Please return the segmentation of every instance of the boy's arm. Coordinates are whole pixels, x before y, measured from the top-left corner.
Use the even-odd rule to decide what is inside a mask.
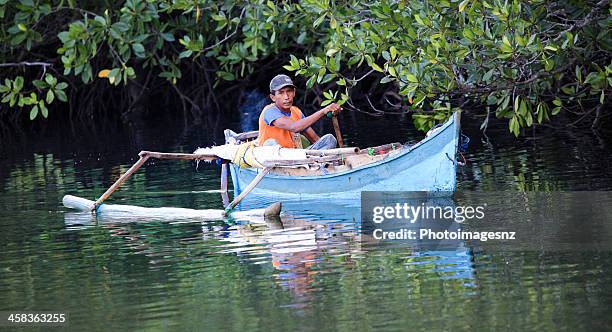
[[[295,133],[299,133],[307,129],[327,113],[331,111],[332,112],[336,113],[340,111],[341,107],[335,103],[333,103],[307,117],[301,119],[297,121],[293,121],[290,119],[285,117],[276,119],[272,123],[275,127],[286,130],[288,130]],[[307,138],[311,138],[307,136]]]

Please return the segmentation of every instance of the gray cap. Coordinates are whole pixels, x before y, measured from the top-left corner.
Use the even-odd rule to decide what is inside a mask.
[[[296,87],[293,83],[293,82],[289,76],[282,74],[276,76],[271,80],[270,85],[270,92],[277,91],[283,88],[283,87],[290,86],[294,88]]]

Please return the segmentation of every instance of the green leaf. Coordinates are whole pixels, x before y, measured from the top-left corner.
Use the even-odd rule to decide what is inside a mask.
[[[65,89],[68,85],[68,84],[64,82],[62,82],[58,83],[55,87],[57,89],[61,90]]]
[[[232,73],[224,71],[221,71],[217,72],[217,75],[223,79],[227,81],[231,81],[235,80],[235,75]]]
[[[516,116],[513,116],[510,120],[509,124],[509,128],[510,132],[514,134],[517,138],[519,136],[520,132],[520,125]]]
[[[505,53],[512,53],[513,51],[512,47],[505,44],[505,43],[500,46],[500,50]]]
[[[330,49],[326,52],[326,56],[329,57],[333,56],[334,54],[338,52],[338,49],[330,48],[332,49]]]
[[[63,102],[67,102],[67,97],[64,91],[62,90],[54,90],[54,92],[59,100]]]
[[[322,15],[314,21],[313,26],[313,27],[317,28],[316,27],[322,23],[326,16],[324,13],[323,15]]]
[[[389,66],[388,69],[388,70],[391,75],[391,76],[396,77],[397,77],[397,73],[394,67],[393,66]]]
[[[39,111],[38,105],[35,105],[31,110],[29,116],[30,120],[34,120],[38,114],[38,109]]]
[[[24,80],[22,76],[17,76],[14,81],[13,86],[14,87],[14,91],[18,92],[19,91],[23,88]]]
[[[321,83],[324,76],[326,72],[326,68],[325,67],[321,67],[319,70],[317,80],[318,83]]]
[[[583,82],[582,81],[582,76],[581,67],[577,65],[575,68],[575,71],[576,77],[579,83]]]
[[[408,73],[407,72],[406,77],[408,80],[409,81],[414,83],[418,83],[418,78],[414,75],[410,73]]]
[[[385,72],[384,71],[381,67],[376,64],[377,63],[372,62],[371,65],[372,69],[375,69],[373,70],[383,73],[381,72]]]
[[[527,111],[525,118],[526,123],[528,127],[531,127],[533,123],[533,120],[531,112]]]
[[[512,45],[509,40],[509,39],[505,34],[502,38],[502,43],[510,47],[512,47]]]
[[[528,110],[525,99],[521,99],[519,109],[519,114],[520,114],[524,117],[526,117],[528,112]]]
[[[161,36],[165,41],[171,42],[175,41],[175,38],[173,34],[169,32],[167,33],[162,33]]]
[[[33,85],[39,89],[46,89],[48,86],[49,85],[45,82],[41,80],[35,80],[31,83],[33,83]]]
[[[55,85],[56,81],[52,75],[48,74],[46,75],[45,76],[45,81],[48,85],[52,86]]]
[[[140,43],[134,43],[133,45],[132,43],[132,48],[136,55],[141,58],[144,58],[144,54],[145,50],[144,46]]]
[[[118,68],[113,68],[108,75],[109,82],[112,84],[117,84],[120,82],[121,78],[120,71]],[[59,95],[58,96],[59,98]]]
[[[55,96],[52,90],[48,90],[46,95],[46,99],[45,99],[47,104],[51,104],[53,101]]]
[[[591,84],[598,80],[599,78],[599,76],[597,72],[590,72],[587,76],[584,81],[584,84]]]
[[[21,31],[25,32],[27,31],[27,27],[23,24],[22,23],[18,24],[18,29]]]
[[[514,102],[514,106],[513,110],[516,112],[518,112],[520,103],[520,96],[516,96]]]
[[[307,36],[306,32],[305,31],[301,33],[300,34],[297,39],[298,40],[296,40],[298,44],[303,44]]]
[[[554,67],[555,64],[554,61],[547,59],[545,61],[544,59],[545,65],[545,70],[547,71],[551,71]]]
[[[494,73],[495,73],[495,69],[491,69],[485,73],[483,77],[483,81],[488,82],[490,81]]]
[[[185,50],[187,51],[184,51],[179,54],[179,58],[186,58],[191,56],[193,52],[194,51],[189,50]]]
[[[470,0],[466,0],[462,1],[459,5],[459,12],[463,12],[468,4]]]
[[[427,96],[424,94],[420,95],[419,96],[417,92],[417,95],[415,99],[413,100],[413,104],[416,108],[417,107],[424,101]]]
[[[393,46],[391,46],[389,51],[390,51],[392,61],[393,60],[395,60],[397,56],[398,52],[396,48]]]
[[[557,106],[562,106],[562,101],[558,98],[556,98],[553,100],[553,104]]]
[[[40,105],[41,114],[42,114],[44,118],[47,118],[48,116],[48,111],[47,107],[43,104]]]
[[[106,26],[106,21],[104,17],[100,16],[95,16],[94,20],[100,24],[100,25],[105,26]]]
[[[419,14],[415,14],[414,17],[417,22],[422,25],[426,25],[425,24]]]
[[[543,49],[555,52],[558,50],[556,46],[549,45],[547,46]]]
[[[568,95],[573,95],[575,92],[575,87],[573,85],[569,85],[569,84],[562,87],[561,86],[561,91]]]
[[[351,66],[360,61],[361,57],[360,55],[355,55],[351,57],[347,63],[348,66]]]
[[[307,88],[312,88],[314,85],[317,79],[317,75],[312,75],[314,76],[310,77],[306,83]]]
[[[27,35],[28,34],[24,32],[20,32],[12,38],[10,42],[13,46],[17,45],[21,43],[26,39]]]
[[[474,39],[474,35],[470,28],[465,28],[462,32],[463,36],[467,39],[469,40],[473,40]]]
[[[117,30],[123,32],[127,32],[129,29],[130,28],[128,24],[123,22],[117,22],[113,24],[112,23],[112,27]]]

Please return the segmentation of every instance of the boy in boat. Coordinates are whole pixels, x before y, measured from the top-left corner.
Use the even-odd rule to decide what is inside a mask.
[[[296,94],[296,88],[289,76],[285,75],[277,75],[270,81],[270,97],[273,103],[265,106],[259,118],[259,128],[258,145],[280,145],[286,148],[305,148],[302,143],[301,134],[305,136],[311,144],[307,149],[314,149],[318,150],[335,148],[337,143],[336,139],[333,135],[329,134],[319,137],[311,127],[316,122],[323,117],[329,112],[337,113],[343,109],[335,103],[333,103],[307,117],[304,116],[299,108],[293,105],[293,101]]]

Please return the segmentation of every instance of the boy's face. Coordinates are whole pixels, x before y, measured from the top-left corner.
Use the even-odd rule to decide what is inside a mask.
[[[295,96],[295,88],[288,86],[276,91],[272,94],[270,94],[270,97],[275,104],[278,108],[284,111],[289,111],[293,104],[293,100]]]

